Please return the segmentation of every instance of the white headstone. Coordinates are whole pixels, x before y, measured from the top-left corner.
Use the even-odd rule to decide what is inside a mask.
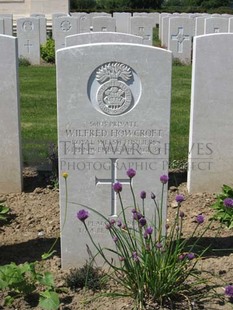
[[[142,36],[144,44],[148,45],[152,45],[153,43],[153,32],[154,22],[152,18],[148,17],[131,17],[131,34],[137,35],[138,36]]]
[[[55,21],[56,18],[68,16],[70,16],[64,13],[55,13],[53,14],[52,15],[52,37],[55,38],[56,36]]]
[[[228,28],[228,32],[232,33],[233,31],[233,17],[231,18],[229,18]]]
[[[85,14],[87,15],[80,16],[78,20],[79,20],[79,32],[81,33],[85,33],[90,31],[91,23],[91,18],[89,14]]]
[[[157,27],[158,29],[159,25],[159,19],[160,13],[156,12],[150,12],[152,13],[148,13],[148,17],[152,18],[154,21],[154,27]]]
[[[171,16],[165,16],[162,18],[161,25],[162,23],[161,38],[161,45],[163,48],[167,48],[168,46],[168,34],[169,20]]]
[[[204,27],[205,19],[209,17],[208,15],[204,16],[200,16],[195,19],[195,36],[202,35],[204,34]]]
[[[39,19],[40,35],[40,44],[44,44],[47,40],[47,21],[44,15],[45,14],[39,14],[33,13],[35,14],[31,14],[31,17],[34,17]]]
[[[220,17],[209,17],[211,18],[206,18],[204,24],[204,34],[217,33],[224,33],[228,32],[228,18]]]
[[[92,18],[92,23],[93,31],[98,32],[115,32],[116,30],[116,22],[115,18],[106,16],[97,16]]]
[[[1,17],[0,20],[0,34],[4,34],[4,21]]]
[[[78,18],[74,17],[66,16],[64,17],[59,17],[54,20],[54,29],[55,31],[54,35],[55,45],[55,50],[66,47],[65,46],[65,37],[71,35],[76,34],[79,32],[78,29]]]
[[[1,98],[0,103],[0,141],[1,145],[0,152],[0,193],[22,192],[22,176],[21,153],[20,128],[19,94],[18,83],[18,66],[17,43],[17,39],[14,37],[0,35],[0,94]]]
[[[117,32],[126,33],[131,33],[131,23],[130,19],[131,17],[131,13],[127,13],[123,12],[123,13],[118,12],[114,12],[113,15],[116,21],[116,30]]]
[[[168,170],[168,154],[172,57],[171,52],[156,48],[143,45],[120,43],[101,43],[70,47],[57,51],[57,84],[58,118],[60,189],[61,223],[65,216],[65,192],[63,172],[69,172],[68,180],[69,202],[78,202],[96,209],[108,218],[115,218],[121,212],[118,198],[112,189],[112,184],[118,180],[123,183],[123,189],[122,196],[125,206],[133,205],[130,193],[129,180],[126,175],[126,170],[131,167],[137,170],[137,176],[133,186],[137,197],[142,189],[149,193],[155,192],[159,199],[161,190],[160,175],[167,174]],[[68,204],[66,223],[61,237],[62,257],[62,266],[65,268],[83,265],[89,256],[86,251],[87,245],[94,254],[95,252],[83,225],[76,217],[77,211],[83,208],[76,205]],[[107,231],[103,220],[92,212],[86,223],[90,230],[96,242],[104,246],[112,247],[112,241]],[[151,219],[154,208],[150,197],[145,204],[146,211]],[[131,210],[127,209],[127,217],[131,219]],[[163,218],[166,212],[166,201],[164,201]],[[144,62],[140,61],[143,54]]]
[[[233,34],[212,34],[208,35],[200,36],[194,38],[193,54],[193,70],[192,81],[191,104],[190,129],[189,146],[189,153],[188,188],[190,192],[219,192],[223,184],[233,185],[233,163],[232,159],[233,149],[233,144],[231,140],[233,129],[233,110],[232,106],[233,90],[233,64],[232,60],[233,38]]]
[[[159,16],[159,37],[161,40],[162,32],[162,19],[166,16],[172,15],[168,13],[161,13]]]
[[[88,44],[92,43],[107,42],[121,42],[128,43],[143,44],[143,38],[138,36],[128,34],[113,32],[88,32],[90,33],[86,33],[69,36],[65,38],[65,46],[67,47],[77,45]]]
[[[6,35],[12,36],[13,34],[13,15],[11,14],[0,14],[0,19],[3,19],[4,23],[4,32],[2,32]]]
[[[29,60],[31,64],[40,64],[40,37],[39,22],[38,18],[22,18],[17,20],[17,32],[19,51],[18,49],[19,57],[25,58]]]
[[[191,62],[191,58],[192,40],[194,33],[194,19],[190,18],[183,17],[175,18],[177,17],[173,18],[169,18],[169,34],[168,49],[173,52],[173,57],[178,59],[182,62],[186,64],[190,64]]]

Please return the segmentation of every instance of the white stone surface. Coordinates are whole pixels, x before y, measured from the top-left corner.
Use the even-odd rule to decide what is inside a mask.
[[[59,12],[59,11],[67,14],[69,11],[69,0],[15,0],[1,0],[1,12],[5,14],[14,14],[14,16],[28,16],[33,13],[38,12],[42,14],[46,14],[49,18],[54,13]]]
[[[34,13],[36,14],[31,14],[31,17],[34,17],[39,19],[40,36],[40,44],[44,44],[47,40],[47,21],[44,15],[45,14],[38,14]]]
[[[168,33],[169,21],[170,17],[173,17],[169,15],[168,16],[164,16],[162,19],[162,24],[161,22],[162,27],[161,34],[161,45],[163,48],[167,48],[168,46]]]
[[[228,32],[228,18],[220,17],[209,17],[211,18],[206,18],[204,24],[204,34],[217,33],[224,33]]]
[[[113,15],[116,21],[116,30],[117,32],[126,33],[131,33],[131,23],[130,19],[131,17],[131,13],[123,12],[122,13],[118,12],[114,12]]]
[[[172,15],[168,13],[161,13],[159,17],[159,37],[161,40],[162,32],[162,19],[166,16]]]
[[[20,128],[19,94],[18,83],[18,64],[17,43],[17,39],[13,37],[2,35],[0,35],[0,98],[1,96],[0,105],[0,141],[1,145],[0,152],[0,193],[4,193],[21,192],[22,188],[22,176],[21,153]]]
[[[155,192],[159,200],[161,191],[160,176],[168,172],[168,152],[170,113],[171,71],[172,56],[170,51],[143,45],[120,43],[101,43],[97,44],[81,45],[62,49],[57,52],[57,84],[58,118],[60,189],[61,223],[65,219],[65,192],[63,172],[68,172],[68,201],[80,203],[94,208],[108,218],[115,218],[120,212],[119,200],[112,190],[112,183],[117,180],[123,183],[122,198],[125,206],[132,205],[132,201],[126,171],[130,167],[138,170],[133,184],[137,198],[141,190],[146,190],[149,196],[145,203],[146,211],[151,219],[154,207],[149,193]],[[61,237],[62,267],[67,268],[73,266],[82,266],[88,258],[86,243],[94,255],[95,252],[82,223],[76,219],[76,212],[84,207],[68,203],[67,220]],[[106,230],[104,221],[92,211],[90,216],[86,222],[96,242],[104,246],[114,247],[114,245]],[[127,209],[127,218],[131,219],[131,210]],[[166,198],[164,204],[164,220],[166,211]],[[118,74],[125,71],[124,75]]]
[[[65,46],[67,47],[77,45],[88,44],[92,43],[107,42],[121,42],[128,43],[143,44],[143,38],[138,36],[123,33],[113,32],[88,32],[90,33],[76,34],[78,35],[67,36],[65,39]]]
[[[146,45],[152,45],[153,41],[153,32],[154,22],[153,18],[149,17],[131,17],[131,34],[144,37],[143,38],[143,43]]]
[[[92,18],[92,23],[93,31],[96,32],[115,32],[116,30],[116,22],[115,18],[107,16],[97,16]]]
[[[91,25],[91,18],[89,14],[84,15],[80,16],[78,20],[79,24],[79,33],[85,33],[90,31]]]
[[[17,22],[17,30],[18,44],[19,48],[18,51],[19,57],[22,57],[27,59],[31,62],[29,63],[36,65],[36,64],[40,64],[40,35],[39,24],[39,20],[40,19],[31,17],[32,18],[26,18],[18,19]]]
[[[4,32],[2,32],[3,34],[11,36],[13,35],[13,15],[11,14],[0,14],[0,19],[3,19],[3,26]]]
[[[204,33],[204,27],[205,19],[209,17],[209,15],[205,15],[207,16],[200,16],[195,19],[195,36],[203,35]]]
[[[183,17],[175,18],[170,18],[169,21],[169,32],[168,36],[169,38],[168,45],[168,49],[173,52],[173,57],[178,59],[182,62],[186,64],[190,64],[191,62],[191,58],[192,40],[194,33],[194,19],[190,18]]]
[[[0,20],[0,34],[4,34],[4,21],[1,17]]]
[[[212,34],[208,35],[194,37],[193,56],[192,91],[191,100],[190,133],[188,183],[188,188],[190,192],[220,192],[222,185],[225,184],[233,185],[233,160],[232,162],[233,146],[232,139],[233,125],[232,121],[233,117],[232,99],[233,97],[233,64],[232,60],[233,38],[233,34]]]
[[[233,17],[231,18],[229,18],[228,27],[228,32],[232,33],[233,31]]]
[[[74,17],[66,16],[62,17],[55,18],[54,23],[54,30],[55,50],[66,47],[65,46],[65,37],[71,35],[76,34],[79,32],[78,25],[78,18]]]

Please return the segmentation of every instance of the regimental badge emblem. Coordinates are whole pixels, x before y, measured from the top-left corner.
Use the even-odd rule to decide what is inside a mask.
[[[121,63],[116,62],[112,62],[106,64],[99,69],[96,73],[96,80],[102,84],[98,90],[97,95],[97,101],[101,110],[105,113],[111,115],[118,115],[123,113],[129,109],[132,103],[132,94],[130,89],[125,82],[129,81],[132,77],[132,72],[129,66]]]
[[[137,75],[135,71],[129,66],[120,62],[108,62],[98,67],[92,74],[88,82],[88,92],[90,100],[95,108],[95,109],[104,114],[111,116],[115,116],[123,114],[131,110],[139,100],[141,93],[141,85],[140,80]]]

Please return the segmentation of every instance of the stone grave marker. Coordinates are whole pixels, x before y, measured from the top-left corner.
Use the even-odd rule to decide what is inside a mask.
[[[113,15],[116,21],[116,30],[117,32],[126,33],[130,34],[131,32],[131,24],[130,20],[131,16],[131,13],[125,12],[119,13],[121,12],[114,12]]]
[[[175,17],[169,19],[168,45],[168,49],[172,51],[173,55],[173,57],[179,59],[182,63],[189,64],[191,63],[191,58],[192,40],[194,33],[194,19],[192,18],[180,17],[179,18]]]
[[[1,17],[0,20],[0,34],[4,34],[5,30],[4,32],[4,21]]]
[[[0,141],[1,145],[0,152],[0,168],[1,172],[0,177],[0,193],[8,194],[14,192],[21,192],[22,188],[22,173],[21,150],[20,127],[19,95],[18,82],[18,65],[17,42],[17,38],[0,34],[0,78],[1,82],[0,87],[0,94],[1,98],[0,103]]]
[[[138,36],[123,33],[113,32],[89,32],[89,33],[73,35],[65,38],[65,43],[66,47],[77,45],[78,45],[103,42],[121,42],[128,43],[143,44],[143,38]]]
[[[4,32],[2,32],[6,35],[12,36],[13,34],[13,15],[11,14],[0,14],[0,19],[3,19],[3,25],[4,23],[3,29],[4,27]]]
[[[208,17],[210,18],[206,18],[204,24],[204,34],[217,33],[224,33],[228,32],[228,18],[220,17]]]
[[[42,44],[46,43],[47,39],[47,19],[46,19],[44,14],[39,14],[33,13],[35,14],[31,14],[31,17],[34,17],[39,19],[40,35],[40,44]]]
[[[233,96],[233,64],[232,60],[233,38],[233,34],[212,34],[194,37],[193,56],[193,67],[192,80],[191,103],[190,125],[189,148],[188,190],[192,193],[208,191],[209,192],[220,192],[223,184],[233,185],[233,163],[232,159],[233,149],[232,136],[233,126],[232,122],[233,116],[232,100]]]
[[[139,17],[135,16],[137,17],[131,17],[131,34],[144,37],[143,38],[143,43],[146,45],[152,45],[153,41],[153,32],[154,22],[153,18],[149,17]]]
[[[115,32],[116,30],[116,22],[115,18],[107,16],[97,16],[92,18],[92,23],[93,31],[96,32]]]
[[[155,192],[160,200],[161,189],[160,176],[168,173],[168,152],[170,117],[171,73],[172,53],[166,50],[137,44],[119,43],[101,43],[75,46],[62,49],[57,52],[57,83],[59,154],[61,224],[65,216],[65,183],[61,173],[68,172],[68,205],[66,223],[62,232],[61,240],[62,264],[63,268],[82,266],[88,258],[87,248],[94,254],[95,252],[82,223],[76,219],[77,211],[84,208],[71,203],[77,202],[94,208],[110,219],[116,219],[121,210],[118,198],[112,188],[114,182],[119,181],[123,183],[122,199],[126,207],[133,204],[130,193],[129,180],[126,175],[127,168],[133,168],[138,172],[133,184],[137,198],[142,190],[146,190],[149,196],[151,192]],[[96,242],[104,246],[113,247],[112,241],[106,230],[104,220],[92,212],[86,222]],[[151,219],[154,210],[153,201],[149,198],[145,202],[146,212]],[[164,199],[163,220],[166,213],[166,199]],[[131,220],[131,210],[127,209],[127,218]],[[144,62],[140,61],[143,54]]]
[[[207,16],[198,16],[195,20],[195,36],[202,35],[204,34],[204,27],[205,19],[209,17],[209,15],[205,15]]]
[[[169,19],[173,16],[169,15],[171,16],[165,16],[162,18],[162,22],[161,39],[161,45],[163,48],[167,48],[168,46],[168,33]]]
[[[54,20],[54,24],[55,34],[54,38],[55,40],[55,50],[66,47],[65,46],[65,37],[71,35],[76,34],[79,32],[78,27],[78,18],[74,17],[66,16],[64,17],[59,17]]]
[[[39,22],[38,18],[34,18],[30,17],[32,18],[21,18],[17,20],[17,32],[18,42],[19,50],[18,48],[19,57],[22,57],[27,59],[31,62],[29,63],[36,65],[36,64],[40,64],[40,37]]]

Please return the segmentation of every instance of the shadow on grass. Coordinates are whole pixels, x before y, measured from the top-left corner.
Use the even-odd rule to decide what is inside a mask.
[[[9,263],[14,262],[17,264],[21,264],[27,262],[41,261],[41,257],[46,251],[47,253],[55,241],[57,239],[53,238],[49,239],[45,238],[40,238],[42,239],[37,239],[26,241],[28,242],[23,242],[16,244],[8,245],[4,245],[0,246],[0,265],[11,264]],[[58,239],[54,249],[57,252],[54,254],[60,257],[60,239]]]

